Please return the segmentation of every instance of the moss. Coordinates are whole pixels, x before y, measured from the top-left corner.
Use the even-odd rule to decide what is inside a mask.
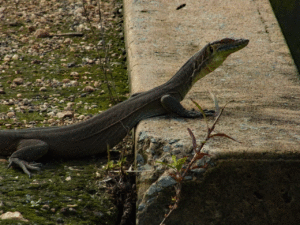
[[[15,105],[8,105],[0,104],[1,117],[0,122],[1,129],[7,129],[6,124],[12,124],[11,128],[25,127],[23,120],[36,122],[36,126],[44,126],[43,121],[50,118],[46,112],[39,112],[38,107],[46,102],[60,110],[64,110],[68,102],[75,102],[73,109],[78,114],[95,114],[107,109],[116,102],[110,100],[117,99],[116,93],[120,101],[125,100],[129,91],[126,62],[122,56],[125,46],[124,41],[118,37],[119,32],[116,28],[122,26],[122,22],[114,22],[106,32],[105,40],[112,43],[108,53],[111,74],[106,79],[103,68],[104,64],[85,64],[82,58],[97,59],[105,58],[106,52],[102,48],[89,50],[83,48],[73,51],[69,50],[71,46],[85,42],[82,46],[97,45],[101,36],[99,32],[95,35],[90,31],[84,31],[84,37],[70,37],[73,42],[69,45],[62,43],[51,50],[42,54],[38,53],[35,55],[28,53],[28,49],[32,47],[31,41],[41,49],[53,38],[40,39],[32,37],[25,28],[21,30],[22,24],[12,27],[0,21],[2,32],[11,32],[19,38],[29,36],[28,42],[18,42],[18,49],[23,49],[17,53],[20,59],[3,62],[3,56],[0,52],[0,64],[3,68],[0,75],[0,83],[7,94],[0,95],[0,101],[14,100]],[[18,168],[6,170],[7,162],[0,162],[0,212],[18,211],[32,224],[55,224],[62,220],[66,224],[115,224],[118,212],[106,190],[99,187],[99,180],[104,178],[103,171],[99,170],[100,177],[95,175],[96,171],[106,163],[105,156],[97,158],[90,158],[79,160],[61,161],[44,159],[42,172],[34,172],[32,180]],[[63,33],[70,32],[69,28],[75,22],[66,17],[63,23],[51,24],[51,32],[55,33],[59,31]],[[65,88],[60,85],[52,85],[54,79],[60,82],[66,78],[76,80],[70,74],[77,71],[79,86]],[[20,102],[26,98],[31,100],[32,112],[27,109],[23,110],[16,110]],[[98,81],[103,84],[91,93],[87,93],[83,90],[86,85],[93,86],[92,81]],[[115,83],[116,89],[111,97],[108,91],[106,82]],[[29,224],[25,222],[11,220],[2,220],[0,224]],[[42,79],[48,91],[43,92],[39,90],[37,79]],[[24,79],[24,84],[13,87],[13,80],[20,77]],[[7,112],[11,111],[11,107],[16,113],[16,117],[12,119],[6,117]],[[74,63],[75,67],[68,67],[67,63]],[[65,38],[56,38],[57,42]],[[97,104],[97,108],[90,107]],[[83,104],[77,105],[81,100]],[[21,93],[21,97],[16,96]]]

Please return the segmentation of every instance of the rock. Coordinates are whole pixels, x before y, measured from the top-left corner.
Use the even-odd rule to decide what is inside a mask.
[[[3,88],[0,88],[0,94],[6,94],[6,93]]]
[[[43,105],[41,105],[40,108],[40,112],[46,112],[47,111],[47,107],[46,107]]]
[[[73,42],[70,38],[66,38],[63,42],[65,44],[71,44]]]
[[[50,34],[45,30],[43,29],[38,29],[34,34],[34,36],[38,38],[42,38],[49,37]]]
[[[13,60],[18,60],[19,58],[20,57],[16,54],[15,53],[12,57]]]
[[[79,73],[77,72],[71,72],[70,75],[71,76],[75,78],[79,78]]]
[[[7,115],[9,118],[15,117],[15,112],[8,112]]]
[[[23,78],[16,78],[13,80],[13,84],[14,82],[16,85],[20,85],[23,84],[24,80]]]
[[[159,192],[164,188],[175,185],[177,182],[170,176],[161,176],[158,180],[158,181],[152,184],[149,188],[146,193],[149,197],[150,196]]]
[[[68,102],[67,105],[67,107],[72,107],[76,104],[73,102]]]
[[[143,165],[145,164],[145,161],[142,155],[141,154],[137,154],[136,156],[136,160],[138,164]]]
[[[29,222],[28,220],[23,217],[21,213],[17,211],[13,212],[9,212],[9,211],[5,213],[1,215],[0,214],[0,218],[3,220],[8,219],[21,220],[19,221]]]
[[[10,61],[11,59],[11,55],[5,55],[3,59],[3,61]]]
[[[62,82],[65,83],[70,83],[70,79],[63,79]]]
[[[94,87],[98,87],[101,86],[101,82],[97,81],[94,82]]]
[[[38,90],[40,91],[44,91],[43,92],[47,91],[46,87],[42,87]]]
[[[79,115],[77,119],[82,120],[86,119],[85,118],[85,116],[84,115],[80,115],[80,117]]]
[[[17,87],[18,86],[14,83],[13,82],[10,86],[11,89],[13,89]]]
[[[78,86],[79,84],[77,83],[79,82],[75,80],[71,80],[70,83],[72,86]]]
[[[84,91],[89,92],[93,92],[96,90],[91,86],[86,86],[84,89]]]
[[[0,7],[0,13],[3,13],[6,9],[6,7]]]
[[[66,111],[62,112],[59,112],[55,115],[59,118],[67,118],[65,117],[73,118],[73,114],[74,115],[72,111]]]

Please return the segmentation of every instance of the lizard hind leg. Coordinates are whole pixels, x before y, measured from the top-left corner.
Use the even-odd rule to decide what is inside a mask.
[[[40,158],[48,152],[49,147],[47,143],[41,140],[37,139],[24,139],[19,142],[19,143],[16,151],[10,156],[8,168],[9,168],[14,164],[18,165],[29,177],[31,177],[31,173],[27,170],[29,169],[34,170],[40,170],[40,168],[41,164],[37,163],[28,163],[35,160],[36,160]]]

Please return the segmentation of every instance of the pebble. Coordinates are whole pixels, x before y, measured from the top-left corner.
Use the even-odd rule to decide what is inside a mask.
[[[71,80],[70,83],[72,86],[78,86],[79,85],[78,81],[74,80]]]
[[[9,118],[15,117],[15,112],[8,112],[7,115]]]
[[[16,85],[20,85],[23,84],[24,80],[23,78],[16,78],[13,80],[13,84],[14,82]]]
[[[77,117],[79,120],[84,120],[85,118],[85,116],[83,115],[81,115]]]
[[[94,87],[100,87],[101,86],[101,82],[97,81],[94,82]]]
[[[59,118],[64,118],[68,117],[72,118],[73,116],[73,112],[71,111],[65,111],[63,112],[59,112],[55,115]]]
[[[13,60],[18,60],[19,58],[20,57],[16,54],[15,53],[12,57]]]
[[[46,87],[42,87],[38,90],[43,92],[47,91],[47,88]]]
[[[84,91],[90,92],[94,92],[95,90],[96,89],[91,86],[86,86],[84,89]]]
[[[3,61],[7,61],[6,62],[11,60],[11,55],[5,55],[3,59]]]

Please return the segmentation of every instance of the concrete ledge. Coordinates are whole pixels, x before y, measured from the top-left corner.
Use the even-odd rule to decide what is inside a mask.
[[[280,159],[298,160],[300,156],[300,87],[296,69],[279,27],[267,0],[222,0],[209,1],[187,0],[184,8],[176,10],[180,3],[173,1],[124,0],[125,14],[125,29],[132,93],[148,90],[165,82],[197,51],[209,42],[226,37],[245,38],[251,39],[249,45],[244,49],[230,56],[221,67],[198,82],[182,103],[188,108],[194,107],[188,98],[192,98],[205,108],[213,108],[213,103],[209,96],[208,89],[218,97],[221,106],[227,102],[233,100],[228,106],[216,130],[223,132],[244,143],[240,144],[224,139],[215,139],[206,144],[206,151],[214,155],[218,159],[225,159],[229,162],[234,159],[254,159],[268,162]],[[205,134],[205,123],[201,120],[191,120],[178,118],[160,117],[142,121],[137,127],[136,134],[138,163],[141,169],[156,171],[151,173],[143,172],[139,184],[139,204],[144,204],[138,215],[138,224],[149,224],[139,220],[147,215],[147,208],[152,207],[147,201],[157,199],[159,195],[148,199],[145,194],[154,180],[155,182],[164,171],[154,163],[158,159],[169,160],[171,155],[175,154],[180,157],[190,152],[191,142],[186,128],[190,128],[195,134],[200,143]],[[294,196],[299,201],[300,196]]]

